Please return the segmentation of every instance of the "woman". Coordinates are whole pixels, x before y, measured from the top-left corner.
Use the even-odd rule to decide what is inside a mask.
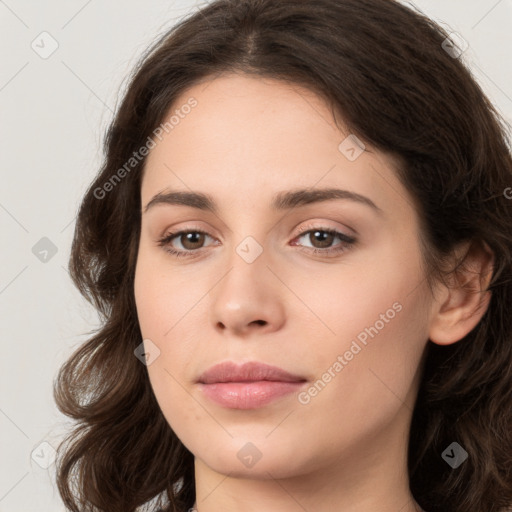
[[[62,367],[54,388],[59,410],[78,421],[75,429],[59,450],[57,484],[69,510],[263,511],[498,512],[512,505],[512,300],[512,162],[503,121],[462,63],[460,40],[400,3],[380,0],[237,0],[215,0],[176,26],[149,50],[136,69],[107,135],[105,163],[84,197],[77,220],[69,269],[77,287],[101,312],[104,326]]]

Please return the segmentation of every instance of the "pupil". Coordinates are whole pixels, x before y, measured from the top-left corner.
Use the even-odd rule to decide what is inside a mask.
[[[329,245],[329,241],[326,242],[326,237],[327,239],[332,236],[331,234],[324,231],[315,231],[313,234],[314,236],[319,238],[320,239],[321,247],[324,247]]]
[[[193,244],[191,245],[198,243],[197,237],[199,237],[199,239],[203,236],[201,233],[197,233],[193,232],[195,233],[189,233],[185,234],[186,242],[186,243],[184,246],[188,248],[190,248],[190,247],[186,245],[187,244]]]

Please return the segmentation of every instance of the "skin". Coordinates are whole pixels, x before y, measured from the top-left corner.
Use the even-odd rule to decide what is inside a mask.
[[[419,382],[422,357],[429,339],[438,344],[456,343],[477,324],[488,305],[489,293],[475,293],[487,284],[481,274],[492,262],[492,254],[471,248],[471,271],[449,288],[440,285],[434,297],[429,293],[421,260],[418,217],[412,199],[394,174],[395,160],[370,146],[352,162],[337,147],[350,133],[337,128],[327,105],[310,90],[271,79],[224,73],[187,89],[174,103],[173,111],[193,96],[198,103],[149,153],[141,188],[142,210],[158,192],[173,190],[209,193],[219,205],[217,214],[182,205],[156,204],[142,214],[140,244],[135,279],[135,296],[142,335],[161,351],[147,368],[154,393],[168,423],[194,457],[198,512],[236,511],[299,512],[408,512],[419,509],[410,492],[407,469],[407,439]],[[238,410],[219,406],[203,395],[195,381],[208,367],[226,360],[266,362],[307,378],[306,391],[348,350],[358,334],[375,324],[396,302],[402,307],[350,361],[305,405],[294,392],[258,409]],[[277,192],[300,188],[329,188],[342,188],[369,197],[381,210],[380,214],[362,203],[337,199],[275,212],[270,207],[271,197]],[[336,256],[313,255],[308,249],[341,246],[337,236],[324,246],[312,234],[298,235],[300,227],[333,229],[358,238],[355,244]],[[182,235],[171,242],[176,250],[195,252],[196,257],[175,258],[158,245],[158,239],[171,231],[203,229],[209,236],[190,242]],[[264,251],[250,264],[235,249],[248,235],[254,238]],[[250,441],[262,455],[251,468],[242,464],[236,453]]]

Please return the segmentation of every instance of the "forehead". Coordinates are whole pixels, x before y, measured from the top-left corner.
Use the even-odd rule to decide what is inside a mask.
[[[182,92],[174,102],[165,119],[173,118],[172,127],[162,133],[147,157],[141,193],[144,206],[153,195],[165,189],[201,191],[219,197],[219,201],[241,201],[246,206],[263,202],[265,193],[270,197],[280,190],[313,187],[339,187],[373,197],[382,205],[396,203],[401,187],[394,173],[395,161],[367,145],[367,151],[351,162],[340,148],[340,144],[349,136],[349,132],[336,126],[329,106],[313,92],[301,86],[273,79],[234,74],[225,74],[199,83]],[[402,188],[402,197],[407,194]]]
[[[208,79],[187,89],[176,98],[165,119],[173,118],[172,128],[163,134],[163,141],[151,153],[150,159],[162,157],[172,148],[189,157],[197,158],[202,154],[209,157],[213,151],[227,162],[231,158],[236,159],[240,158],[262,160],[269,156],[273,159],[280,156],[288,159],[299,152],[314,154],[313,150],[323,138],[323,146],[332,148],[332,137],[339,138],[339,131],[335,126],[331,115],[323,100],[310,91],[300,86],[273,79],[230,73]],[[192,108],[186,107],[192,100],[197,104]]]

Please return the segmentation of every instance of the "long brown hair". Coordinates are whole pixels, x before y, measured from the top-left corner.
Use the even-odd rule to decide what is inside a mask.
[[[151,389],[146,368],[133,354],[142,340],[134,300],[134,274],[140,231],[140,188],[145,158],[126,164],[165,118],[178,95],[191,86],[219,73],[232,71],[276,78],[305,86],[322,96],[353,135],[400,159],[397,175],[410,193],[421,217],[422,250],[429,283],[448,275],[444,263],[456,245],[463,241],[485,242],[495,254],[489,307],[478,325],[463,340],[445,347],[430,342],[412,420],[408,457],[411,493],[427,512],[497,512],[512,505],[512,163],[506,124],[459,57],[446,50],[449,33],[421,14],[392,0],[215,0],[177,24],[147,51],[130,77],[130,83],[106,135],[104,164],[82,199],[76,224],[69,267],[75,285],[100,313],[103,326],[63,364],[53,386],[58,408],[77,423],[58,451],[57,485],[65,504],[72,511],[134,512],[136,508],[182,512],[193,506],[195,495],[193,455],[185,448],[165,420]],[[467,461],[454,470],[440,456],[453,441],[458,443],[470,454]]]

